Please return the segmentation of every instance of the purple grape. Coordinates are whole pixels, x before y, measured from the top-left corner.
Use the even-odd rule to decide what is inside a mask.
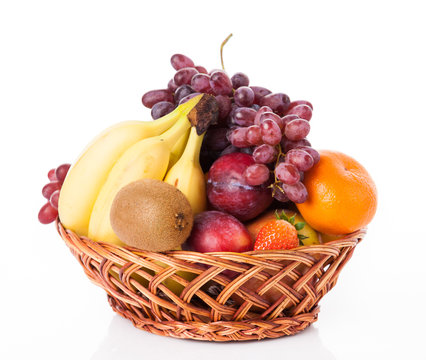
[[[168,114],[174,110],[175,109],[175,105],[173,103],[165,101],[164,101],[157,103],[152,107],[151,111],[151,115],[154,120],[155,120],[164,116]]]
[[[256,125],[260,125],[260,117],[261,117],[263,113],[270,112],[272,112],[272,109],[267,106],[263,106],[258,109],[254,120],[254,124]]]
[[[276,122],[280,129],[281,130],[282,130],[284,126],[284,122],[280,116],[272,112],[264,112],[264,113],[260,115],[259,120],[260,125],[264,120],[269,119],[275,122]]]
[[[303,150],[297,149],[291,149],[285,156],[285,162],[288,163],[292,164],[300,171],[306,171],[308,170],[313,166],[314,162],[313,157],[307,152]]]
[[[265,96],[261,99],[260,105],[265,106],[269,106],[272,110],[274,112],[281,116],[283,116],[287,110],[290,103],[290,99],[289,98],[286,94],[280,93],[272,93],[274,94],[269,94]]]
[[[270,119],[265,119],[261,124],[260,126],[262,134],[262,139],[265,144],[274,145],[272,146],[279,144],[282,138],[281,130],[278,125],[277,123]]]
[[[174,80],[175,79],[171,79],[168,84],[168,90],[172,93],[174,93],[178,87],[175,83]]]
[[[299,182],[295,183],[297,184],[292,185],[282,184],[282,187],[285,193],[289,199],[295,203],[302,203],[306,201],[308,197],[308,193],[306,188],[303,183]]]
[[[283,129],[285,129],[286,124],[293,120],[298,119],[300,118],[296,115],[292,114],[290,115],[284,115],[286,116],[282,117],[283,125],[284,125]]]
[[[263,144],[261,145],[256,147],[253,152],[253,159],[254,159],[256,163],[260,163],[267,164],[272,162],[276,160],[277,154],[277,150],[272,146],[267,144]]]
[[[263,184],[269,180],[270,174],[268,167],[262,164],[254,164],[247,167],[243,175],[248,185],[255,186]]]
[[[313,105],[309,101],[303,100],[294,100],[296,101],[292,101],[289,106],[289,110],[298,105],[306,105],[310,107],[313,111]]]
[[[285,127],[284,133],[288,140],[296,141],[304,139],[309,133],[310,129],[310,125],[308,121],[303,119],[296,119],[287,123]]]
[[[194,67],[194,63],[191,59],[184,55],[180,54],[174,54],[171,58],[171,63],[172,67],[176,70],[179,70],[186,67]]]
[[[289,201],[289,199],[285,193],[282,187],[283,184],[280,182],[278,182],[274,184],[272,188],[273,196],[275,199],[279,201],[284,203]]]
[[[193,93],[186,96],[179,101],[179,105],[180,105],[195,97],[196,96],[201,95],[201,93],[195,92],[197,93]]]
[[[69,170],[71,166],[71,164],[69,164],[65,163],[57,167],[55,171],[55,176],[57,180],[58,181],[63,183]]]
[[[202,66],[195,66],[195,67],[199,73],[206,74],[208,74],[208,71]]]
[[[56,220],[56,219],[58,215],[58,211],[52,207],[50,203],[48,201],[40,210],[38,216],[39,221],[43,224],[48,224]]]
[[[48,200],[49,200],[53,192],[57,191],[55,190],[60,190],[62,186],[62,182],[60,181],[52,181],[44,186],[42,189],[42,195]]]
[[[303,105],[298,105],[288,110],[287,115],[297,115],[299,118],[307,120],[307,121],[311,120],[312,116],[312,109],[307,105],[301,104]]]
[[[194,93],[194,91],[192,87],[188,85],[182,85],[176,89],[174,96],[175,103],[179,103],[182,99],[190,94]]]
[[[309,146],[302,146],[297,148],[305,151],[309,153],[312,157],[314,161],[314,165],[318,163],[320,159],[320,155],[317,150],[316,150]]]
[[[163,101],[174,102],[172,93],[167,89],[161,89],[159,90],[153,90],[149,91],[142,96],[142,102],[144,106],[148,108],[152,108],[156,103]]]
[[[174,76],[174,81],[177,86],[180,86],[186,84],[188,85],[191,84],[191,80],[194,75],[198,74],[198,72],[195,68],[191,68],[187,67],[179,70],[178,70]]]
[[[278,164],[278,165],[275,169],[275,174],[278,179],[283,183],[289,185],[293,185],[299,181],[300,179],[300,174],[298,169],[293,165],[289,163],[283,162]]]
[[[205,74],[202,74],[198,73],[193,76],[191,80],[191,86],[194,90],[194,91],[202,93],[208,93],[212,90],[210,86],[210,76]]]
[[[227,75],[224,71],[216,71],[211,74],[210,81],[210,85],[215,95],[228,95],[232,93],[232,85],[231,81]]]
[[[263,143],[262,138],[261,128],[257,125],[253,125],[248,127],[246,136],[247,140],[250,145],[260,145]]]
[[[239,148],[236,147],[232,145],[230,145],[227,147],[221,152],[220,157],[224,156],[224,155],[236,152],[239,152]]]
[[[234,94],[234,101],[237,105],[242,106],[249,107],[253,105],[254,98],[254,94],[253,90],[246,86],[242,86],[237,89]]]
[[[217,71],[222,72],[226,72],[222,69],[213,69],[208,73],[210,76],[215,72],[219,72]]]
[[[55,173],[56,169],[51,169],[50,171],[49,169],[48,175],[48,179],[51,181],[57,181],[57,179]]]
[[[254,103],[257,104],[261,105],[261,99],[265,96],[271,94],[271,91],[263,87],[257,86],[250,86],[250,87],[253,91],[255,95]]]
[[[232,106],[231,100],[228,96],[222,95],[217,95],[216,98],[217,104],[218,102],[219,112],[219,118],[221,119],[225,119],[229,114],[231,110]]]
[[[250,144],[248,143],[246,138],[247,128],[243,127],[238,127],[228,132],[228,139],[234,147],[243,148],[249,146]]]
[[[204,138],[203,142],[203,146],[204,146],[209,150],[217,151],[221,151],[225,149],[229,144],[229,140],[228,140],[226,135],[228,131],[228,129],[227,128],[219,127],[210,127],[207,132]]]
[[[60,194],[60,190],[55,190],[50,197],[49,202],[52,207],[56,210],[58,210],[58,203]]]
[[[237,108],[233,111],[232,118],[233,123],[243,126],[249,126],[253,125],[256,112],[255,110],[247,107],[239,107],[241,108]]]
[[[286,153],[291,150],[297,148],[304,146],[311,146],[310,142],[306,139],[304,139],[296,141],[292,141],[284,137],[283,137],[281,142],[281,146],[284,152]]]
[[[249,85],[249,80],[248,76],[243,73],[239,72],[237,72],[231,77],[231,81],[234,89],[238,89],[240,87]]]
[[[232,102],[231,105],[231,109],[229,115],[230,118],[232,119],[236,110],[240,108],[238,105]]]

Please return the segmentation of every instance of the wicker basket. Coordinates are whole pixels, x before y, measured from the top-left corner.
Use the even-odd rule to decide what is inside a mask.
[[[262,251],[243,253],[211,253],[207,254],[184,251],[172,251],[165,253],[158,253],[100,243],[81,237],[66,229],[58,222],[57,227],[61,236],[81,265],[89,279],[107,292],[110,305],[120,315],[131,320],[136,327],[156,334],[180,338],[215,341],[237,341],[279,337],[297,333],[316,321],[319,311],[318,302],[336,283],[339,273],[352,255],[357,244],[365,235],[364,229],[348,235],[344,238],[321,245],[307,246],[291,250],[277,251]]]

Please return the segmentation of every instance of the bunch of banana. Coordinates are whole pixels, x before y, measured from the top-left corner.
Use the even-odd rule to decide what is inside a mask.
[[[131,121],[118,124],[104,131],[90,144],[69,171],[62,188],[59,200],[59,218],[64,226],[82,236],[87,236],[93,240],[123,245],[110,226],[110,209],[115,196],[120,189],[130,183],[145,178],[163,180],[175,186],[186,195],[195,213],[205,210],[206,198],[204,176],[198,160],[204,132],[212,119],[211,109],[217,110],[217,105],[210,95],[200,95],[179,106],[176,110],[160,119],[148,122]]]

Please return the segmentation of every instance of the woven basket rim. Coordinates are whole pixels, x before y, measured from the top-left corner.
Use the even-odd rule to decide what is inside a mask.
[[[66,233],[70,233],[81,239],[94,243],[99,244],[104,247],[110,247],[120,249],[122,249],[143,255],[156,254],[162,254],[167,255],[184,253],[187,254],[203,254],[213,256],[222,256],[238,254],[239,255],[247,255],[252,256],[270,254],[279,254],[284,252],[286,253],[294,251],[302,251],[307,248],[314,249],[320,249],[332,245],[347,242],[355,242],[356,244],[362,241],[367,231],[367,227],[362,228],[349,234],[342,234],[342,238],[324,243],[312,245],[307,245],[285,250],[253,250],[245,252],[207,252],[203,253],[194,251],[182,250],[170,250],[158,252],[141,249],[129,246],[122,246],[106,242],[93,240],[86,236],[80,236],[73,231],[65,227],[58,218],[56,221],[56,225],[58,233],[61,234],[61,230]]]

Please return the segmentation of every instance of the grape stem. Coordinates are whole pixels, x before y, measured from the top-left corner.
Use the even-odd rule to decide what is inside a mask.
[[[274,186],[279,182],[275,173],[274,171],[274,183],[269,186],[271,189],[272,187],[272,195],[273,197],[277,188],[283,193],[285,192],[278,186]],[[278,151],[277,159],[275,163],[275,168],[277,167],[280,161],[281,156],[284,156],[285,158],[285,154],[282,151],[281,143],[277,145]]]
[[[284,156],[285,158],[285,155],[282,151],[282,149],[281,144],[278,144],[277,149],[278,147],[278,152],[277,159],[275,165],[275,169],[279,164],[281,156]],[[278,182],[276,175],[274,175],[275,178],[275,182]]]
[[[233,35],[232,33],[230,34],[229,34],[227,38],[222,42],[220,49],[220,55],[221,59],[222,69],[225,70],[223,58],[223,49],[226,44],[228,41]]]

